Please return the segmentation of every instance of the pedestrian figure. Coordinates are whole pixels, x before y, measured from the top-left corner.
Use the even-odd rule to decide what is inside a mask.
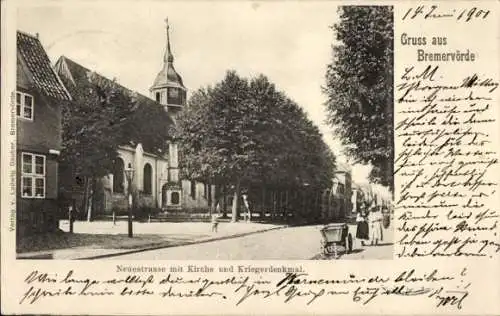
[[[218,229],[218,223],[219,225],[218,218],[218,214],[212,214],[211,221],[211,228],[212,232],[213,232],[217,233]]]
[[[248,201],[248,197],[246,193],[245,193],[242,195],[243,199],[243,203],[245,207],[244,218],[245,221],[250,221],[250,210]]]
[[[373,206],[370,211],[369,215],[368,216],[368,221],[370,226],[369,229],[370,235],[371,245],[375,244],[376,246],[382,239],[382,215],[380,211],[374,206]]]
[[[368,223],[365,215],[358,211],[356,220],[357,224],[356,238],[360,240],[361,240],[361,245],[365,247],[365,240],[369,240],[369,233],[368,235],[369,230]]]
[[[219,216],[220,214],[220,202],[217,202],[216,207],[216,212]]]

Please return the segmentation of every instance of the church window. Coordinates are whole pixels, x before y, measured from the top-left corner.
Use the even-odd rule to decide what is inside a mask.
[[[176,88],[171,88],[167,91],[169,91],[169,97],[176,98],[178,98],[179,94],[179,90]]]
[[[191,192],[190,193],[191,196],[194,200],[196,197],[196,182],[193,180],[191,180],[190,189]]]
[[[114,163],[113,168],[113,192],[116,193],[124,193],[124,163],[122,159],[121,158],[117,158]]]
[[[152,193],[152,168],[150,164],[148,163],[146,163],[144,167],[143,178],[143,189],[144,194],[149,195],[153,194]]]
[[[167,94],[168,100],[168,104],[183,105],[183,104],[185,97],[185,91],[179,88],[168,88],[168,96]]]

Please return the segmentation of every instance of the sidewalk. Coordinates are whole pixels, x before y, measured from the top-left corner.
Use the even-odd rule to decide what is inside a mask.
[[[246,235],[286,227],[282,225],[238,222],[239,223],[219,223],[218,232],[211,232],[211,223],[194,222],[172,223],[168,222],[156,223],[147,223],[133,222],[133,228],[134,238],[129,238],[127,234],[127,221],[120,221],[114,224],[108,221],[84,222],[74,222],[74,233],[58,233],[34,236],[19,243],[17,257],[19,259],[94,259],[155,249],[185,245],[237,237]],[[68,221],[60,221],[60,229],[66,232],[70,231]]]

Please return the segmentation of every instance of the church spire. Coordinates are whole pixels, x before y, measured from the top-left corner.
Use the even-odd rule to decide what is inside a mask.
[[[161,69],[158,73],[151,87],[150,88],[151,98],[170,109],[179,108],[185,105],[186,97],[186,88],[184,87],[182,78],[177,72],[174,67],[174,59],[171,48],[170,42],[169,23],[168,19],[165,19],[166,35],[167,37],[166,42],[166,46],[163,58],[163,65]]]
[[[171,48],[170,43],[169,29],[169,25],[168,18],[165,19],[166,27],[166,36],[167,40],[166,49],[164,57],[164,62],[167,63],[173,63],[174,59]]]

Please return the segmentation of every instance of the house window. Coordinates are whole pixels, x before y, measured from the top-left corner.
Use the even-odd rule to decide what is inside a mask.
[[[22,92],[16,92],[16,110],[17,116],[25,119],[32,120],[34,115],[33,116],[34,101],[33,96],[30,95]]]
[[[22,171],[21,180],[22,198],[45,198],[45,187],[46,183],[45,179],[46,171],[46,157],[43,155],[39,155],[27,153],[22,153]]]
[[[193,199],[197,198],[196,197],[196,182],[193,180],[192,179],[190,186],[190,194]]]
[[[144,194],[149,195],[153,194],[152,193],[152,168],[150,164],[148,163],[146,163],[144,167],[143,180],[143,184]]]
[[[160,103],[161,99],[161,95],[160,92],[156,92],[155,95],[156,102]]]

